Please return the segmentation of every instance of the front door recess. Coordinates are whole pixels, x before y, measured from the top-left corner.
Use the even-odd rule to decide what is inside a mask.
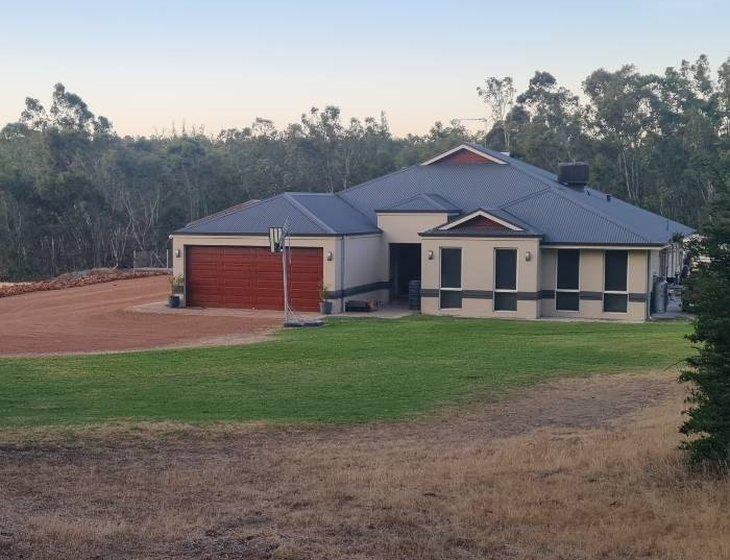
[[[390,278],[391,294],[391,300],[403,299],[407,299],[409,282],[413,280],[421,280],[421,245],[417,243],[390,243],[389,248]]]

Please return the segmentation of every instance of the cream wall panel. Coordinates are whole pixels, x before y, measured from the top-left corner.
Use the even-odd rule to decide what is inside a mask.
[[[517,291],[533,293],[538,291],[538,277],[540,269],[540,258],[539,243],[537,239],[512,238],[444,238],[422,237],[422,287],[426,289],[438,289],[440,285],[440,248],[462,248],[462,290],[492,291],[494,287],[494,249],[499,248],[517,249]],[[494,311],[492,299],[462,298],[462,309],[439,309],[439,299],[426,297],[422,299],[422,313],[479,317],[537,318],[539,314],[538,309],[538,300],[518,300],[517,311]],[[433,260],[428,260],[428,251],[433,251]],[[526,260],[526,256],[529,251],[531,260]]]
[[[421,243],[420,233],[440,225],[448,221],[448,214],[444,213],[405,213],[389,214],[378,214],[378,226],[383,232],[383,242],[387,245],[389,243]]]
[[[345,238],[345,258],[344,287],[349,288],[388,280],[387,266],[388,256],[384,251],[381,235],[375,235],[349,237]],[[341,241],[337,240],[338,250],[341,251]]]
[[[387,245],[383,244],[381,234],[345,238],[345,252],[344,289],[354,288],[388,280],[388,258]],[[335,307],[340,310],[343,302],[350,300],[362,300],[376,302],[379,306],[389,301],[389,293],[387,289],[378,289],[368,292],[364,292],[338,299],[335,303]],[[338,246],[341,251],[341,240],[338,240]]]
[[[602,319],[640,321],[646,319],[647,309],[647,302],[629,302],[627,313],[604,313],[602,300],[591,300],[581,299],[578,312],[556,310],[554,298],[541,300],[541,312],[542,316],[593,319]],[[581,292],[592,292],[603,293],[604,285],[604,250],[594,249],[581,249],[579,271],[579,288]],[[630,293],[642,293],[647,295],[651,286],[647,283],[649,251],[643,249],[629,250],[627,287]],[[542,271],[541,276],[542,290],[556,290],[557,249],[545,248],[541,252]]]

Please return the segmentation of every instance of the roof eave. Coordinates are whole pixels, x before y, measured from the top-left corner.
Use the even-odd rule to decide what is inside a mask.
[[[625,247],[648,248],[662,248],[668,245],[665,243],[657,243],[615,242],[584,242],[562,241],[549,241],[541,244],[545,247],[574,247],[587,248],[594,247],[598,248],[605,247]]]
[[[420,210],[410,209],[379,209],[373,211],[377,214],[440,214],[457,215],[462,213],[462,211],[455,209],[424,209]]]
[[[268,232],[263,233],[261,232],[200,232],[180,230],[176,230],[170,235],[205,236],[238,237],[268,237]],[[292,237],[321,237],[326,238],[382,234],[382,230],[378,229],[372,230],[367,230],[352,232],[318,233],[302,233],[292,232],[288,234]]]
[[[519,232],[493,231],[475,232],[468,232],[448,230],[428,230],[417,234],[422,237],[428,237],[469,238],[469,237],[478,238],[543,238],[544,234],[523,231]]]

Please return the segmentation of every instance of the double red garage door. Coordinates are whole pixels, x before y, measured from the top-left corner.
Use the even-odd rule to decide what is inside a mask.
[[[279,310],[283,309],[282,255],[271,253],[268,247],[190,246],[186,247],[186,289],[187,305],[202,307],[222,307]],[[323,259],[321,248],[292,248],[290,255],[290,300],[293,308],[298,311],[318,311],[322,284]]]

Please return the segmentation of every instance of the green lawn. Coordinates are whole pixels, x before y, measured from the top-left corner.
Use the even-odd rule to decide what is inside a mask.
[[[168,420],[192,422],[257,420],[351,422],[400,417],[449,403],[563,375],[579,375],[664,368],[686,356],[690,347],[683,337],[690,329],[687,323],[635,324],[530,322],[412,317],[399,320],[335,319],[321,329],[285,330],[272,342],[246,346],[175,350],[110,355],[27,359],[0,359],[0,426],[31,426],[129,420]]]

